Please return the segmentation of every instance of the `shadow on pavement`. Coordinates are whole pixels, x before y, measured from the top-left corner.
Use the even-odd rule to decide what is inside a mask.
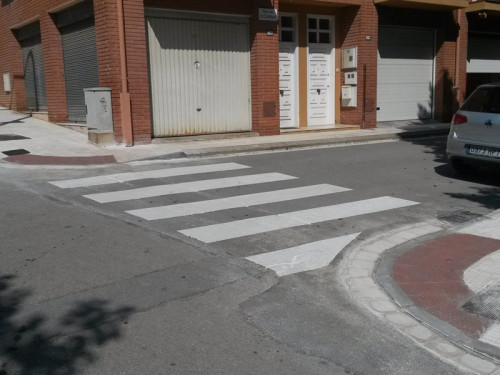
[[[462,181],[469,182],[486,186],[481,187],[477,187],[473,193],[443,193],[446,195],[458,199],[462,199],[481,204],[483,207],[494,210],[500,208],[500,169],[490,169],[482,168],[476,173],[468,175],[462,175],[455,172],[448,162],[446,155],[446,137],[438,137],[440,138],[409,140],[406,141],[426,148],[424,152],[434,155],[434,161],[441,164],[435,168],[435,172],[440,176]]]
[[[25,116],[20,118],[7,121],[1,122],[0,121],[0,126],[2,126],[10,124],[19,123],[23,123],[22,119],[23,120],[32,117],[30,116]]]
[[[77,374],[77,365],[83,362],[89,363],[94,362],[98,357],[94,350],[112,340],[118,340],[121,336],[121,325],[126,324],[126,320],[134,310],[131,306],[126,306],[115,309],[110,307],[109,301],[98,299],[93,299],[76,304],[65,313],[57,324],[57,332],[70,332],[62,335],[54,332],[50,333],[44,326],[47,318],[40,314],[21,319],[17,316],[21,311],[23,301],[31,294],[28,290],[11,287],[15,276],[11,275],[0,276],[0,375],[18,374],[23,375],[46,374],[56,375],[61,374],[66,375]]]

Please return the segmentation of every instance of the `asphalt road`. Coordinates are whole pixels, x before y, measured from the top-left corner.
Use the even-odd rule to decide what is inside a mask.
[[[500,208],[500,174],[484,173],[469,179],[457,178],[444,159],[444,138],[409,142],[393,142],[171,162],[135,163],[96,168],[0,168],[0,214],[2,225],[0,248],[0,375],[9,374],[391,374],[460,374],[454,366],[438,360],[365,310],[342,288],[336,261],[326,267],[280,277],[267,268],[244,258],[357,232],[362,239],[387,230],[433,218],[453,222],[466,221]],[[253,177],[254,183],[103,203],[90,199],[90,195],[168,184],[186,184],[180,187],[208,186],[210,180],[274,173],[291,177],[264,183]],[[121,173],[203,166],[222,163],[236,163],[250,168],[136,180],[63,189],[49,182]],[[347,190],[337,193],[224,209],[219,199],[273,191],[328,183]],[[274,222],[287,213],[313,210],[314,215],[323,214],[320,208],[344,204],[352,213],[336,219],[323,215],[306,225],[283,226],[279,229],[241,236],[235,234],[263,216],[272,216]],[[218,210],[150,221],[126,212],[145,208],[217,199]],[[362,213],[356,213],[350,203],[381,198],[413,202],[405,207],[370,210],[368,202],[360,204]],[[227,239],[211,242],[185,231],[206,226],[208,235],[224,233]],[[237,221],[243,223],[242,228],[225,225]]]

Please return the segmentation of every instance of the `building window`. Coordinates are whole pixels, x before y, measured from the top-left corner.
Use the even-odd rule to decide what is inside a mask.
[[[309,17],[308,20],[308,41],[311,45],[315,43],[330,44],[331,42],[331,23],[330,19],[326,18],[316,17]]]
[[[280,16],[280,42],[295,42],[295,24],[294,26],[295,21],[293,17],[291,16]]]

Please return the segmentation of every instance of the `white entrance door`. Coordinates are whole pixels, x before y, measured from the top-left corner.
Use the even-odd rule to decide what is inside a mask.
[[[329,125],[334,123],[333,117],[334,109],[334,39],[334,18],[328,16],[308,15],[308,126],[323,125]]]
[[[297,20],[296,15],[292,14],[280,13],[280,19],[279,30],[280,34],[279,55],[279,79],[280,101],[280,128],[291,128],[298,127],[297,114],[297,94],[296,79],[297,75],[296,71],[297,67],[297,56],[296,52],[297,48]]]

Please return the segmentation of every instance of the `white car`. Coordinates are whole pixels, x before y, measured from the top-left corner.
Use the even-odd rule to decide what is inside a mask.
[[[447,143],[446,153],[450,161],[453,168],[459,173],[470,173],[475,171],[482,166],[500,166],[500,83],[493,83],[479,86],[469,97],[453,117]]]

